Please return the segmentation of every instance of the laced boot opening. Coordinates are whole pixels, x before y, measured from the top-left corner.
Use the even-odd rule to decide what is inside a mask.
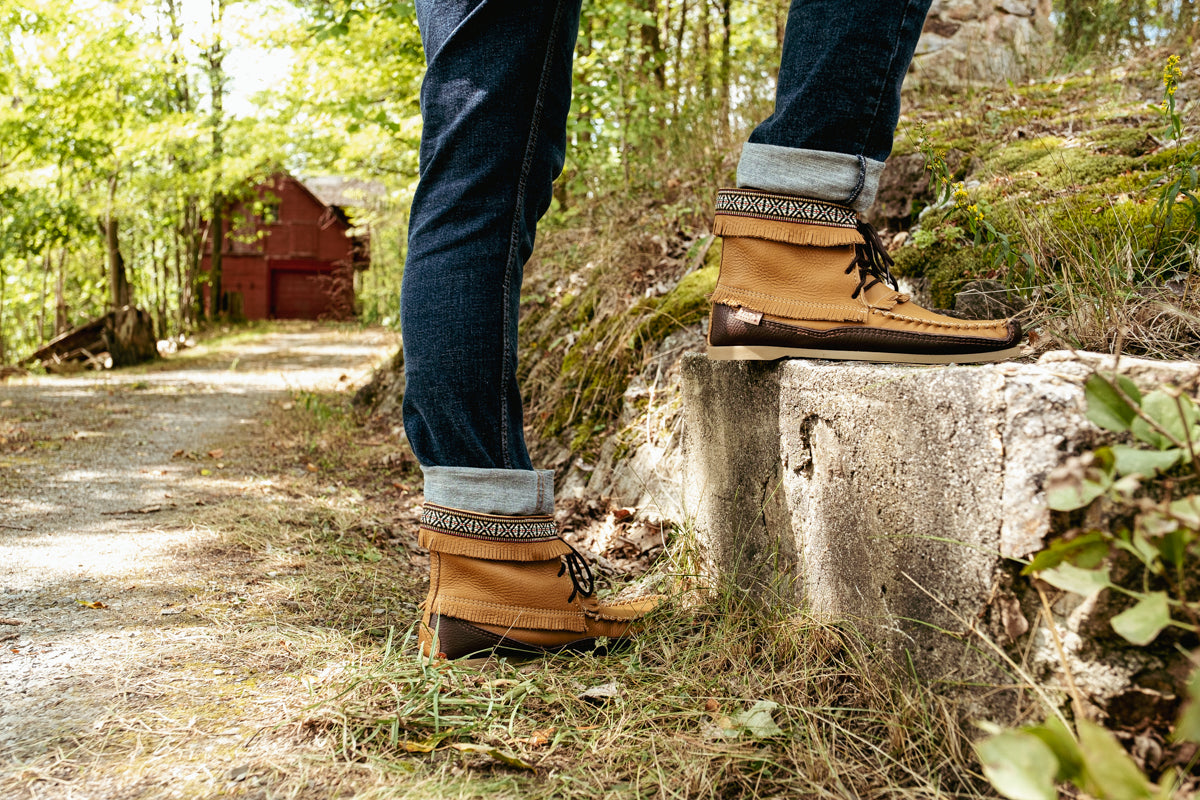
[[[857,228],[865,241],[861,244],[855,244],[855,258],[845,270],[847,276],[857,268],[859,272],[859,283],[851,295],[851,299],[856,299],[865,291],[882,282],[898,292],[898,282],[889,270],[894,265],[894,261],[888,253],[875,229],[868,222],[858,221]]]
[[[558,573],[558,577],[569,574],[573,586],[573,590],[568,599],[569,603],[574,601],[577,596],[590,597],[595,594],[594,576],[586,559],[560,536],[558,538],[570,549],[570,553],[562,555],[562,565]]]

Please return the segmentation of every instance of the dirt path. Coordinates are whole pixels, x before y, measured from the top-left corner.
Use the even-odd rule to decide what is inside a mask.
[[[202,348],[148,370],[15,380],[0,389],[0,795],[39,797],[249,796],[254,786],[280,786],[237,760],[262,727],[242,724],[238,704],[265,702],[280,687],[262,686],[267,671],[276,679],[287,669],[263,670],[289,643],[278,635],[280,613],[297,601],[278,595],[269,620],[247,633],[227,621],[258,595],[248,589],[267,574],[244,553],[223,545],[223,531],[195,524],[196,513],[249,498],[278,496],[280,481],[233,456],[240,443],[271,440],[271,412],[295,402],[296,393],[330,392],[360,383],[398,344],[392,333],[331,328],[289,328]],[[300,479],[317,465],[288,463],[279,469]],[[258,644],[271,635],[280,646],[269,652]]]

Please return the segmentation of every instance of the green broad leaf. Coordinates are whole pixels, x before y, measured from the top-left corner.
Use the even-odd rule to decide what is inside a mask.
[[[1090,376],[1085,385],[1085,395],[1087,402],[1087,418],[1099,427],[1118,433],[1129,431],[1136,414],[1134,408],[1118,394],[1110,380],[1097,373]],[[1123,376],[1116,376],[1116,385],[1136,403],[1140,403],[1142,397],[1130,379]]]
[[[1192,495],[1172,502],[1168,507],[1170,515],[1179,523],[1195,530],[1200,528],[1200,496]]]
[[[1189,682],[1189,700],[1183,709],[1172,736],[1174,741],[1184,741],[1200,743],[1200,670],[1195,670]]]
[[[1042,740],[1053,752],[1058,762],[1058,771],[1055,777],[1056,782],[1060,783],[1078,780],[1084,773],[1084,760],[1077,741],[1067,726],[1056,716],[1052,716],[1042,725],[1026,728],[1028,732]]]
[[[1163,561],[1177,569],[1182,566],[1186,557],[1188,546],[1194,538],[1193,532],[1183,529],[1177,529],[1156,540],[1158,550]]]
[[[1087,791],[1102,800],[1150,800],[1154,793],[1154,787],[1121,746],[1111,732],[1086,719],[1079,719],[1076,723],[1078,729],[1080,750],[1083,756],[1088,780]]]
[[[1132,607],[1111,618],[1111,625],[1116,632],[1132,644],[1143,646],[1154,640],[1161,631],[1170,624],[1171,620],[1169,603],[1165,592],[1155,592],[1145,596]]]
[[[1161,574],[1161,553],[1159,547],[1147,540],[1140,530],[1135,530],[1130,539],[1129,546],[1134,555],[1157,574]]]
[[[1080,568],[1068,563],[1063,563],[1056,567],[1038,572],[1037,577],[1060,589],[1082,595],[1086,597],[1096,593],[1112,585],[1107,566],[1090,570]]]
[[[1046,490],[1047,504],[1051,509],[1059,511],[1070,511],[1085,507],[1102,495],[1112,484],[1111,478],[1095,470],[1089,470],[1089,476],[1074,482],[1057,484],[1053,486],[1048,485]]]
[[[1171,446],[1171,438],[1179,442],[1185,442],[1189,430],[1195,425],[1197,418],[1197,411],[1193,402],[1185,395],[1176,397],[1164,390],[1155,390],[1144,397],[1141,410],[1162,430],[1158,430],[1141,417],[1134,420],[1131,426],[1132,431],[1137,438],[1161,450]]]
[[[1110,550],[1102,532],[1092,531],[1084,535],[1068,540],[1061,539],[1053,542],[1047,547],[1036,554],[1029,564],[1024,567],[1021,574],[1027,575],[1055,567],[1064,562],[1069,562],[1085,568],[1097,565]]]
[[[1007,731],[987,739],[976,746],[985,776],[998,792],[1011,800],[1055,800],[1058,796],[1054,780],[1060,768],[1054,750],[1037,736],[1023,731]]]
[[[1116,473],[1123,476],[1134,474],[1151,477],[1158,471],[1165,471],[1177,465],[1183,459],[1184,453],[1181,449],[1153,450],[1125,445],[1117,444],[1112,446],[1115,462]]]

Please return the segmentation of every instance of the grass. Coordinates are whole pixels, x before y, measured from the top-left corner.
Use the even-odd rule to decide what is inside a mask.
[[[232,531],[232,542],[251,553],[276,589],[302,608],[307,635],[323,642],[325,668],[305,679],[311,698],[283,722],[326,750],[328,770],[355,768],[361,797],[746,797],[913,798],[989,796],[973,767],[967,738],[950,701],[898,674],[890,674],[854,629],[747,602],[738,591],[706,589],[698,583],[687,531],[679,531],[655,570],[679,589],[630,648],[610,655],[464,664],[426,661],[416,655],[413,629],[424,566],[411,542],[411,519],[396,513],[394,480],[365,466],[379,450],[362,444],[373,436],[352,423],[341,396],[326,396],[321,403],[333,413],[317,417],[312,402],[276,419],[274,457],[284,463],[328,463],[312,480],[335,474],[342,485],[336,497],[315,492],[249,514],[245,506],[228,506],[207,522]],[[771,716],[779,731],[766,733],[739,725],[739,719],[763,700],[775,704]],[[586,690],[612,684],[616,696],[588,700]]]
[[[254,563],[259,580],[230,615],[231,597],[217,589],[198,595],[199,606],[262,661],[255,678],[277,713],[268,722],[260,704],[246,713],[267,743],[285,734],[302,743],[304,768],[297,771],[294,748],[255,757],[253,771],[276,796],[319,796],[332,791],[356,797],[709,798],[741,797],[916,798],[989,796],[973,765],[968,739],[951,701],[888,670],[854,629],[747,602],[738,591],[706,589],[698,582],[688,532],[679,530],[655,570],[679,589],[629,649],[612,654],[545,658],[526,662],[432,663],[416,656],[412,625],[423,590],[424,564],[412,541],[412,493],[412,472],[391,473],[374,466],[388,447],[354,423],[343,395],[326,395],[320,401],[277,411],[272,420],[273,440],[251,463],[271,485],[272,502],[228,503],[203,512],[196,522],[228,532],[224,541]],[[764,701],[775,704],[770,715],[778,731],[744,726],[746,713]],[[586,690],[611,684],[615,697],[588,700]],[[181,701],[172,718],[188,716],[189,703]],[[300,775],[315,788],[299,789]],[[324,463],[315,474],[304,465]]]

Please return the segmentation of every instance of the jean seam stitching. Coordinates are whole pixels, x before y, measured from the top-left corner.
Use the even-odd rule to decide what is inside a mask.
[[[865,185],[866,169],[865,157],[860,154],[856,156],[858,163],[858,175],[857,182],[849,197],[844,204],[852,207],[857,200],[861,192]]]
[[[503,464],[507,468],[513,468],[513,455],[511,451],[509,431],[511,424],[509,403],[510,373],[506,366],[515,356],[510,343],[509,328],[515,324],[510,311],[509,295],[511,290],[512,274],[519,246],[519,220],[523,209],[528,177],[532,169],[533,158],[539,136],[550,70],[550,63],[560,27],[564,3],[558,2],[546,43],[546,53],[543,61],[533,113],[530,124],[530,130],[518,180],[517,195],[515,199],[508,257],[506,263],[502,291],[504,335],[500,400],[500,409],[502,430],[501,447]]]
[[[890,75],[895,66],[897,55],[899,51],[903,31],[913,9],[914,3],[910,0],[904,4],[904,11],[894,35],[892,52],[889,57],[885,78]],[[876,103],[870,119],[870,123],[864,129],[865,134],[862,140],[862,149],[866,148],[867,143],[871,140],[871,135],[876,125],[883,102],[883,87],[885,83],[876,94]]]

